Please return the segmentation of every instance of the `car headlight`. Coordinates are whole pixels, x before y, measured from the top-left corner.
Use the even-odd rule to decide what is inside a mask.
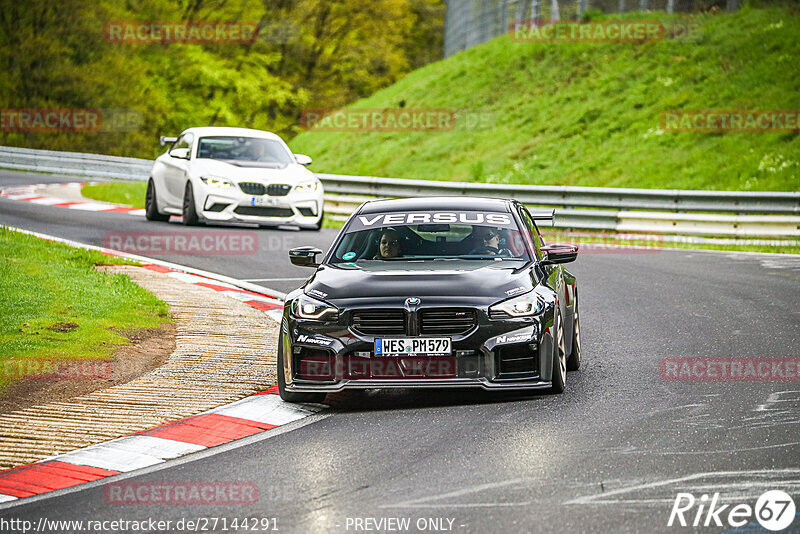
[[[204,183],[210,187],[220,189],[228,189],[234,187],[234,185],[231,181],[220,178],[214,177],[201,177],[201,179]]]
[[[490,314],[493,312],[503,312],[511,316],[515,317],[532,316],[540,314],[544,311],[545,305],[544,300],[534,292],[531,292],[526,294],[506,300],[490,306],[489,310]]]
[[[315,179],[315,181],[301,183],[295,186],[295,191],[298,193],[309,193],[317,191],[321,185],[319,181]]]
[[[291,313],[296,317],[304,319],[316,319],[335,320],[338,316],[338,309],[331,305],[316,299],[303,295],[293,301],[291,307]]]

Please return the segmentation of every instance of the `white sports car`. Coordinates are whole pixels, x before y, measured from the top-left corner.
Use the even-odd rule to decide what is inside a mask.
[[[304,167],[312,162],[310,157],[292,153],[286,144],[275,134],[259,130],[224,127],[200,127],[187,129],[177,138],[161,137],[162,145],[171,142],[170,149],[155,160],[148,183],[146,197],[146,215],[148,220],[165,221],[172,215],[182,215],[184,224],[193,225],[199,222],[225,221],[254,223],[263,226],[295,225],[303,229],[319,230],[323,216],[323,186],[316,176]]]

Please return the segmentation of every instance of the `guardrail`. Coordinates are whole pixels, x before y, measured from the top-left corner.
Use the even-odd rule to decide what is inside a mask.
[[[492,184],[317,174],[326,188],[326,212],[335,215],[349,215],[360,202],[378,197],[435,196],[484,196],[516,199],[529,206],[557,208],[554,226],[561,228],[589,229],[688,235],[718,235],[748,237],[800,236],[800,192],[699,191]],[[149,160],[82,153],[49,151],[0,146],[0,167],[13,169],[98,178],[130,180],[146,180],[153,163]]]

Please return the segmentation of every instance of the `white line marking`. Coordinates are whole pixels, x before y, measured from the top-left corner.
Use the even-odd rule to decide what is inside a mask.
[[[104,204],[89,202],[84,203],[74,204],[66,207],[69,209],[84,211],[91,211],[98,212],[107,210],[112,209],[117,206],[109,204]]]
[[[102,444],[82,449],[52,458],[57,460],[80,465],[84,465],[122,472],[132,471],[164,462],[163,459],[124,450],[120,448],[111,447],[106,444]]]
[[[270,278],[248,279],[242,279],[243,281],[250,282],[260,282],[283,281],[294,281],[305,280],[309,277],[297,277],[295,278]]]
[[[278,395],[266,394],[246,398],[233,404],[212,410],[206,413],[213,413],[279,426],[298,420],[324,409],[322,405],[318,406],[288,403],[281,400]]]
[[[50,205],[62,203],[67,201],[62,199],[53,197],[44,197],[42,198],[35,198],[29,201],[29,203],[33,204],[46,205]]]
[[[608,498],[612,496],[666,486],[675,483],[685,482],[713,476],[736,476],[743,477],[762,475],[776,475],[787,474],[796,476],[800,476],[800,469],[780,469],[776,470],[756,470],[734,471],[722,471],[699,473],[671,479],[635,485],[597,494],[583,496],[565,503],[566,504],[607,504],[630,503],[664,502],[664,499],[609,500]],[[670,497],[667,502],[672,502],[675,497]],[[724,483],[717,486],[724,487]]]
[[[436,495],[433,495],[392,504],[381,505],[380,508],[431,507],[452,506],[456,507],[481,506],[487,507],[494,506],[517,506],[529,503],[509,503],[505,504],[491,503],[466,503],[462,504],[442,503],[435,504],[425,501],[439,501],[446,498],[457,497],[484,491],[490,489],[500,488],[524,482],[527,479],[519,478],[500,482],[487,483]]]
[[[202,283],[209,283],[209,280],[200,276],[183,272],[169,272],[165,274],[176,279],[193,284]]]
[[[13,501],[18,499],[16,497],[3,494],[0,494],[0,503]]]
[[[381,508],[439,508],[443,507],[452,508],[467,508],[490,507],[502,507],[527,506],[531,504],[530,500],[523,502],[497,503],[472,503],[454,504],[450,503],[428,504],[412,504],[402,505],[398,504],[392,505],[382,505]]]
[[[178,457],[192,452],[196,452],[206,448],[205,446],[152,436],[140,435],[133,435],[124,437],[103,443],[119,450],[150,456],[164,460]]]
[[[745,448],[741,448],[721,450],[691,451],[645,451],[643,450],[631,451],[630,454],[646,454],[669,455],[694,455],[717,454],[733,454],[741,452],[753,451],[767,449],[789,447],[800,445],[800,442],[790,442],[786,443],[760,446]]]

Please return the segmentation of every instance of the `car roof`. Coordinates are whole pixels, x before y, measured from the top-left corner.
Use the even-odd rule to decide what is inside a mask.
[[[510,201],[502,199],[458,196],[459,197],[426,197],[377,200],[365,202],[359,213],[405,212],[410,211],[453,210],[478,211],[510,212]]]
[[[273,133],[256,129],[229,127],[193,127],[182,132],[182,135],[186,133],[192,133],[198,137],[213,136],[256,137],[257,138],[274,139],[282,142],[282,139],[277,135]]]

